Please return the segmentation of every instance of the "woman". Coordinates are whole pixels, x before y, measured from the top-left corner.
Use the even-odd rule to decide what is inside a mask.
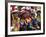
[[[20,17],[19,19],[18,14],[16,15],[15,13],[13,16],[12,14],[13,20],[13,24],[12,22],[13,27],[12,31],[19,31],[20,27]]]

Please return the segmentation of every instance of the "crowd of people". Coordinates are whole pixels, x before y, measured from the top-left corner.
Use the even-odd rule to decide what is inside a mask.
[[[35,6],[11,6],[11,31],[25,31],[36,30],[40,30],[41,28],[41,8],[38,6],[39,7]]]

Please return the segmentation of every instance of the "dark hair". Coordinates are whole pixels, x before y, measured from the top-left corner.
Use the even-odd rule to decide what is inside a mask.
[[[33,5],[32,7],[31,5],[31,9],[34,9]]]
[[[37,14],[42,12],[40,10],[36,12]]]

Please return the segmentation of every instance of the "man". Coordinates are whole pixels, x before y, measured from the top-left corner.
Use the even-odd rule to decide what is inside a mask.
[[[20,24],[20,31],[22,31],[26,30],[25,20],[22,18],[21,17]]]

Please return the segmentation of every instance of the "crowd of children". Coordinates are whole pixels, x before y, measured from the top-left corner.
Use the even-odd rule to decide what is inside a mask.
[[[38,30],[41,29],[41,8],[36,6],[31,6],[30,8],[29,6],[27,7],[27,6],[19,6],[19,7],[15,7],[14,9],[12,8],[13,10],[11,10],[11,29],[12,31],[30,31],[30,30]],[[14,10],[15,9],[15,10]]]

